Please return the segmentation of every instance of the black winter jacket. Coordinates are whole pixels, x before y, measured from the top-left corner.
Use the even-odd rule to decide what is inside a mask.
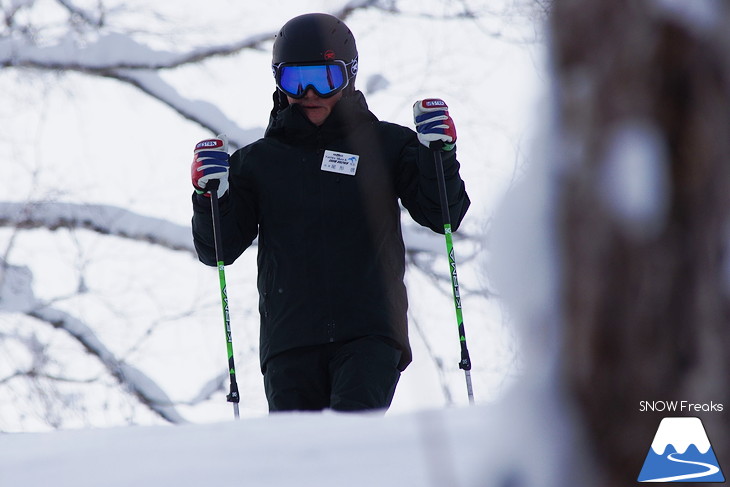
[[[420,144],[414,131],[405,127],[380,121],[370,112],[360,91],[339,100],[324,124],[317,128],[294,104],[275,113],[263,138],[235,152],[230,159],[230,190],[220,201],[225,264],[232,264],[258,235],[258,286],[261,323],[259,352],[263,371],[269,358],[289,349],[378,335],[390,340],[402,349],[401,371],[412,361],[407,328],[407,297],[404,283],[405,249],[401,233],[399,199],[415,221],[440,233],[444,233],[432,153]],[[195,246],[200,260],[207,265],[216,265],[209,198],[194,194],[192,223]],[[470,204],[453,150],[443,156],[453,230],[457,228]],[[322,170],[325,150],[360,156],[354,176]]]

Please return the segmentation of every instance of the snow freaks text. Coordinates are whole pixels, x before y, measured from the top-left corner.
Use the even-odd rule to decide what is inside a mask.
[[[660,400],[656,401],[639,401],[639,412],[684,412],[688,413],[705,412],[721,412],[725,409],[722,403],[695,403],[683,400]]]

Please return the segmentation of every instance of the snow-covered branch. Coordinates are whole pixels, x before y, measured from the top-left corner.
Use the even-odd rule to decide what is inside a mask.
[[[28,312],[28,316],[45,322],[68,333],[91,354],[99,359],[104,366],[118,381],[151,410],[167,421],[177,424],[187,421],[178,413],[169,397],[151,378],[138,369],[116,358],[113,354],[96,335],[90,327],[78,319],[63,311],[47,307],[40,307]]]
[[[160,77],[159,71],[195,64],[214,57],[232,55],[247,49],[261,49],[264,44],[274,39],[276,32],[271,31],[253,34],[229,43],[211,46],[202,46],[183,52],[157,50],[139,42],[124,34],[113,32],[104,34],[93,40],[80,44],[71,31],[54,45],[38,46],[21,37],[8,36],[0,39],[0,68],[19,67],[38,69],[48,71],[73,71],[89,75],[115,79],[131,85],[166,105],[187,119],[197,123],[214,134],[226,133],[234,145],[243,146],[259,137],[263,132],[263,128],[245,131],[219,109],[208,102],[186,99]],[[91,26],[101,27],[104,23],[102,11],[97,15],[78,7],[68,0],[58,1],[73,17]],[[377,0],[353,0],[332,13],[344,19],[356,10],[376,5]]]
[[[85,229],[102,234],[151,243],[173,250],[180,250],[195,254],[190,228],[161,219],[142,215],[116,207],[96,204],[90,205],[54,202],[40,202],[26,203],[0,202],[0,227],[14,227],[24,229],[36,229],[41,228],[52,230],[63,228]]]
[[[195,405],[207,401],[215,394],[221,391],[225,391],[230,376],[228,370],[225,371],[217,375],[206,382],[202,385],[199,391],[194,398],[180,404]]]
[[[0,312],[17,312],[41,321],[66,332],[88,352],[99,360],[110,374],[114,377],[142,403],[162,418],[172,423],[185,423],[184,418],[178,413],[169,397],[151,378],[138,369],[117,358],[113,352],[104,344],[87,324],[64,311],[43,305],[35,296],[32,286],[33,275],[27,267],[12,266],[4,262],[0,271],[2,275],[0,282]],[[39,375],[40,367],[36,363],[31,369],[35,375]],[[42,354],[34,354],[35,361]],[[21,374],[15,372],[11,378]]]
[[[80,46],[72,34],[62,38],[54,45],[39,46],[9,37],[0,40],[0,67],[26,67],[53,71],[62,70],[75,71],[103,76],[108,76],[110,72],[121,70],[155,70],[172,69],[191,64],[195,64],[210,58],[235,54],[247,49],[261,49],[265,43],[273,41],[276,34],[275,30],[252,34],[232,42],[210,46],[200,46],[185,52],[177,52],[157,50],[136,41],[126,34],[112,32],[100,36],[95,40]],[[101,26],[103,22],[101,13],[97,19],[92,13],[75,6],[71,1],[58,1],[74,16],[82,19],[90,25]],[[377,0],[353,0],[330,13],[344,19],[357,10],[377,5]]]
[[[195,255],[190,227],[177,224],[163,219],[142,215],[117,207],[98,204],[80,204],[57,202],[31,202],[27,203],[7,202],[0,202],[0,227],[13,227],[23,229],[39,229],[56,230],[62,228],[84,229],[107,235],[151,243],[172,250],[185,251]],[[404,239],[409,253],[443,254],[443,237],[415,225],[408,225],[403,228]]]
[[[143,71],[127,69],[128,70],[111,70],[104,76],[128,83],[173,109],[183,117],[196,123],[215,134],[227,134],[233,147],[242,147],[259,138],[263,135],[263,128],[245,130],[227,116],[214,104],[200,100],[190,100],[180,95],[177,90],[168,83],[164,81],[157,71]]]
[[[159,71],[201,61],[211,57],[235,53],[247,48],[252,48],[274,36],[269,33],[256,35],[224,46],[215,46],[196,49],[187,53],[179,53],[155,50],[122,34],[111,33],[100,37],[96,41],[80,47],[70,34],[55,45],[42,47],[18,42],[10,38],[0,39],[0,67],[22,67],[53,71],[74,71],[89,75],[114,79],[131,85],[166,105],[187,119],[197,123],[214,134],[227,133],[232,143],[242,146],[256,139],[263,133],[263,129],[245,131],[218,108],[207,102],[187,99],[179,94],[175,88],[161,78]]]
[[[212,57],[234,54],[246,49],[255,49],[265,42],[273,39],[274,33],[269,32],[254,35],[225,45],[199,47],[183,53],[157,50],[140,43],[123,34],[111,33],[101,36],[95,41],[82,46],[70,35],[62,39],[54,45],[46,46],[38,46],[8,38],[0,40],[0,67],[23,67],[54,71],[61,70],[76,71],[94,75],[107,76],[109,72],[117,70],[157,70],[177,68],[184,65],[197,63]]]

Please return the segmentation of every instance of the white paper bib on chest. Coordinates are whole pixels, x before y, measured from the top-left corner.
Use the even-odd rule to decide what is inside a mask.
[[[322,161],[321,170],[331,172],[353,176],[356,174],[357,167],[359,160],[359,156],[351,154],[326,150]]]

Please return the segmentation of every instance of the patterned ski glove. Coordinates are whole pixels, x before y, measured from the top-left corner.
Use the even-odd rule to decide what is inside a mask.
[[[424,99],[416,102],[413,106],[414,119],[419,141],[425,146],[437,150],[442,150],[449,151],[453,149],[457,140],[457,136],[454,123],[449,114],[447,105],[442,99]]]
[[[204,194],[209,197],[210,195],[205,189],[208,183],[212,180],[218,180],[219,184],[217,194],[219,198],[225,194],[229,186],[228,180],[229,168],[228,142],[225,135],[219,135],[217,138],[207,139],[200,142],[195,146],[193,162],[191,168],[192,183],[195,189],[198,194]]]

